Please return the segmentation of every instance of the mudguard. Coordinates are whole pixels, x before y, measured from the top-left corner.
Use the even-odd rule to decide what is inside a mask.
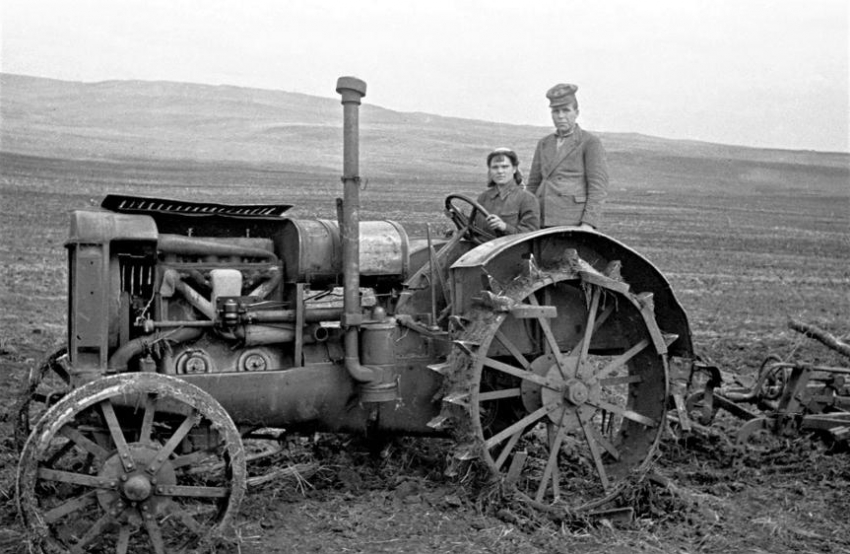
[[[580,258],[602,273],[611,262],[619,261],[623,281],[629,285],[632,294],[652,293],[657,324],[664,333],[679,336],[668,348],[670,355],[693,359],[693,346],[691,333],[686,313],[676,298],[670,285],[660,271],[647,259],[626,245],[606,235],[597,232],[565,227],[554,227],[531,232],[500,237],[476,247],[459,258],[451,267],[453,313],[460,314],[465,312],[483,288],[489,288],[488,282],[507,283],[526,272],[544,269],[563,260],[566,251],[574,249]]]

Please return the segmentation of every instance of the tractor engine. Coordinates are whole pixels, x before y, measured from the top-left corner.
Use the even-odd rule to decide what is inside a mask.
[[[307,361],[337,361],[342,358],[341,339],[343,264],[341,230],[337,221],[290,219],[283,215],[291,205],[230,205],[109,195],[98,209],[79,210],[72,213],[70,238],[66,244],[69,252],[69,350],[75,373],[94,377],[105,372],[148,371],[179,375],[230,372],[256,372],[302,366]],[[409,273],[409,240],[403,228],[393,221],[360,222],[359,257],[362,289],[383,294],[364,294],[361,304],[368,315],[377,304],[376,297],[389,298]]]

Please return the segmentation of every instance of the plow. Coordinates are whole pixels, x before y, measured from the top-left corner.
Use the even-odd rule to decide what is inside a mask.
[[[677,402],[680,408],[674,417],[681,428],[687,432],[693,430],[692,422],[702,426],[712,425],[721,410],[742,421],[735,433],[735,444],[751,449],[763,449],[772,438],[788,438],[810,433],[820,436],[831,444],[846,446],[850,433],[850,387],[848,383],[850,368],[820,365],[797,361],[787,361],[775,354],[770,354],[763,361],[757,371],[753,382],[747,386],[723,384],[724,376],[718,367],[708,364],[695,364],[693,370],[704,377],[702,390],[691,393],[684,402]],[[845,357],[850,357],[850,347],[816,326],[792,320],[788,323],[790,328],[818,341]]]
[[[475,475],[517,493],[512,496],[544,509],[587,515],[607,508],[636,477],[650,471],[673,399],[681,427],[709,425],[720,408],[746,419],[743,441],[759,432],[823,427],[839,438],[848,434],[846,369],[789,365],[778,359],[765,364],[753,389],[724,388],[719,370],[697,362],[687,316],[663,274],[640,253],[603,233],[560,226],[495,238],[476,224],[487,211],[467,196],[452,193],[444,204],[455,229],[450,238],[412,237],[397,221],[360,221],[359,109],[367,84],[350,76],[336,82],[343,109],[343,198],[337,199],[337,220],[289,218],[290,204],[230,204],[107,194],[99,207],[72,211],[68,241],[68,343],[33,370],[16,410],[16,442],[21,450],[17,476],[17,506],[33,550],[52,553],[141,552],[168,554],[213,549],[227,537],[248,487],[248,441],[324,433],[356,434],[381,440],[402,435],[449,439],[445,472],[456,476]],[[670,368],[712,376],[704,390],[688,395],[670,394]],[[743,408],[744,403],[769,408],[763,416]]]

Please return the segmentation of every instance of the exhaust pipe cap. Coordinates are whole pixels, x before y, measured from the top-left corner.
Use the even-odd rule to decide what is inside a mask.
[[[355,102],[359,103],[359,100],[366,95],[366,83],[362,80],[355,77],[348,76],[338,77],[336,89],[337,93],[342,94],[342,103],[351,102]]]

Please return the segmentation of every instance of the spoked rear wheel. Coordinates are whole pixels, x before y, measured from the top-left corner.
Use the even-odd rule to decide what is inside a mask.
[[[667,389],[666,345],[653,317],[649,299],[638,297],[620,286],[606,287],[604,278],[592,284],[579,280],[574,273],[552,273],[508,288],[497,297],[498,303],[475,309],[451,356],[451,390],[443,402],[457,421],[458,457],[479,457],[493,474],[537,502],[558,504],[573,512],[595,508],[615,498],[633,473],[647,469],[652,460],[663,426]]]
[[[203,551],[224,533],[245,492],[245,467],[244,452],[237,429],[220,404],[202,390],[179,379],[153,373],[134,373],[101,378],[78,388],[59,401],[38,421],[23,450],[18,471],[18,509],[35,545],[50,553],[138,553],[168,554]]]

